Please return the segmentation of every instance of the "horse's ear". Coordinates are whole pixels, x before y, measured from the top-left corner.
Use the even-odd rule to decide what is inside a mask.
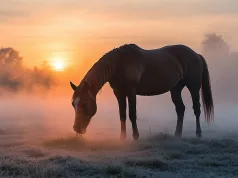
[[[75,85],[70,81],[71,88],[74,90],[76,90],[77,86],[76,88],[76,85]]]

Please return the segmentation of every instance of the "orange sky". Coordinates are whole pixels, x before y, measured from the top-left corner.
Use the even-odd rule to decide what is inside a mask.
[[[43,60],[51,60],[55,57],[63,58],[68,67],[77,67],[85,73],[88,68],[106,52],[111,49],[127,43],[135,43],[144,48],[157,48],[169,44],[182,43],[190,46],[199,52],[200,46],[204,33],[213,32],[223,35],[224,39],[230,44],[233,50],[238,50],[238,0],[185,0],[181,1],[173,0],[127,0],[115,1],[103,0],[93,1],[89,0],[85,1],[77,0],[53,0],[49,1],[39,0],[8,0],[0,3],[0,44],[4,47],[14,47],[24,58],[25,64],[29,66],[37,65],[41,64]],[[77,78],[76,73],[70,73]],[[84,68],[85,63],[88,64]]]

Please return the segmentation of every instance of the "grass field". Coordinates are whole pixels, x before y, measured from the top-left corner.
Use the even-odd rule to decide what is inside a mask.
[[[192,109],[190,107],[185,115],[184,130],[182,139],[174,138],[173,134],[176,122],[176,115],[172,104],[163,104],[159,107],[149,104],[141,100],[138,105],[138,125],[141,136],[139,140],[134,142],[131,135],[131,125],[129,120],[127,120],[128,139],[124,142],[119,140],[120,128],[116,102],[110,105],[101,103],[97,114],[90,124],[86,135],[82,137],[76,136],[72,129],[73,117],[73,111],[69,103],[65,101],[59,101],[54,105],[47,101],[37,102],[25,102],[21,108],[22,100],[14,100],[14,101],[3,102],[0,109],[1,113],[0,126],[0,178],[7,178],[13,177],[24,178],[55,178],[94,177],[162,177],[181,178],[226,177],[238,177],[238,144],[237,119],[236,115],[237,105],[222,106],[216,105],[216,115],[215,122],[209,126],[204,121],[203,116],[201,120],[203,136],[200,140],[195,137],[195,121]],[[5,112],[10,108],[14,108],[13,112]]]
[[[33,177],[37,178],[70,177],[177,177],[181,178],[190,177],[238,177],[238,142],[233,139],[226,138],[220,139],[208,139],[187,138],[177,139],[166,133],[162,133],[142,139],[136,142],[130,140],[123,142],[111,139],[89,140],[71,135],[64,137],[56,138],[38,137],[25,132],[21,129],[15,129],[15,131],[11,130],[6,131],[0,130],[0,177]]]

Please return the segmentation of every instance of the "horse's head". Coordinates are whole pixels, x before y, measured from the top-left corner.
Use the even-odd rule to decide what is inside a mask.
[[[91,119],[96,113],[97,109],[96,100],[96,95],[95,97],[91,89],[87,82],[85,82],[81,83],[78,87],[76,86],[71,82],[69,83],[74,91],[74,92],[72,100],[72,104],[74,108],[75,112],[75,119],[73,128],[75,132],[79,133],[80,134],[84,134],[86,131],[86,129]]]

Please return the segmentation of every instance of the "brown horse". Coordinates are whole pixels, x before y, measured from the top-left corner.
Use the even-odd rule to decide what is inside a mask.
[[[187,46],[181,45],[173,45],[151,50],[145,50],[134,44],[127,44],[112,50],[107,53],[98,60],[87,73],[78,86],[75,86],[71,81],[70,84],[74,91],[72,99],[72,104],[75,110],[75,120],[73,128],[78,134],[84,134],[91,119],[97,111],[96,96],[98,92],[107,81],[109,83],[118,101],[121,126],[121,139],[126,139],[126,99],[128,99],[129,107],[129,115],[132,125],[134,139],[139,139],[139,134],[137,126],[136,101],[136,95],[150,96],[163,94],[170,91],[172,100],[175,106],[177,114],[177,124],[175,134],[177,136],[182,136],[182,131],[185,108],[181,95],[182,89],[186,86],[189,90],[192,97],[194,113],[196,117],[196,135],[201,138],[200,116],[201,112],[200,105],[200,90],[201,88],[204,112],[206,121],[210,122],[213,118],[214,109],[208,68],[205,59]]]

